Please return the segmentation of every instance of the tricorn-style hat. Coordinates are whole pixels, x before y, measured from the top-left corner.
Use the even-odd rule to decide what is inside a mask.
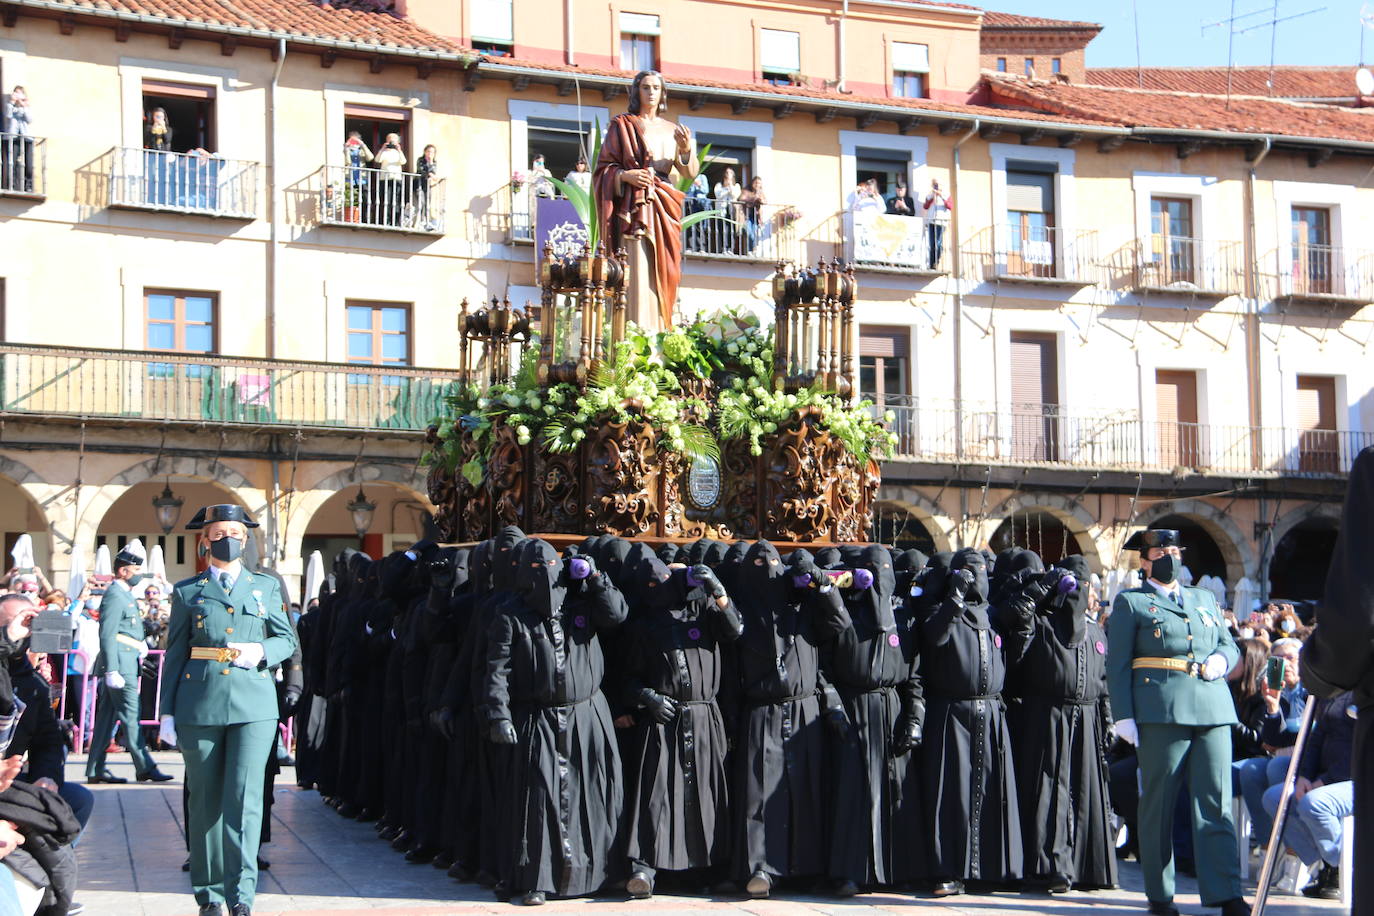
[[[186,530],[199,530],[214,522],[239,522],[250,528],[256,528],[260,525],[240,506],[236,504],[216,504],[201,508],[186,526]]]
[[[1132,550],[1137,550],[1143,553],[1152,548],[1182,547],[1180,531],[1171,529],[1146,529],[1137,532],[1131,536],[1123,546],[1123,551]]]
[[[146,552],[140,539],[135,538],[127,543],[116,554],[113,561],[113,566],[116,570],[124,566],[142,566],[146,561]]]

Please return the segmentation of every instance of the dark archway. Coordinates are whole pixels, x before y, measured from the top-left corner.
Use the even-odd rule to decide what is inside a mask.
[[[1273,599],[1302,600],[1320,599],[1323,594],[1327,572],[1339,530],[1337,520],[1328,517],[1314,516],[1297,523],[1278,541],[1270,565],[1270,594]]]
[[[929,556],[937,552],[934,536],[919,517],[901,507],[888,503],[879,503],[875,508],[869,534],[873,542],[902,550],[915,549]]]
[[[1027,549],[1037,553],[1046,564],[1053,564],[1071,555],[1084,553],[1077,537],[1061,519],[1049,511],[1032,507],[1015,513],[1004,520],[990,538],[989,547],[995,554],[1013,548]]]
[[[1186,515],[1170,514],[1150,522],[1149,529],[1178,529],[1183,550],[1183,563],[1192,574],[1194,583],[1199,582],[1205,574],[1227,580],[1227,564],[1224,556],[1216,541],[1201,524]]]

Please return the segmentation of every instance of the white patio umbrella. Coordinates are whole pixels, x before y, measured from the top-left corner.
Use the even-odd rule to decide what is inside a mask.
[[[1233,607],[1238,617],[1243,618],[1250,613],[1259,598],[1259,589],[1257,584],[1247,577],[1242,577],[1236,584],[1233,591],[1234,595]]]
[[[325,571],[321,551],[315,550],[310,555],[308,559],[304,579],[304,588],[302,594],[302,612],[308,606],[310,602],[318,597],[321,586],[325,580]]]
[[[17,539],[15,545],[11,552],[14,567],[21,569],[33,568],[34,564],[34,556],[31,534],[23,533]]]
[[[1182,565],[1179,570],[1178,577],[1179,582],[1184,586],[1192,586],[1194,583],[1194,575],[1188,566]]]
[[[69,598],[75,600],[84,588],[87,576],[86,572],[84,550],[77,542],[72,548],[70,573],[66,591]]]

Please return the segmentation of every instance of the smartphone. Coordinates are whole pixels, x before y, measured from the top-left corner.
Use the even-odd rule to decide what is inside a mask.
[[[1265,673],[1266,685],[1272,690],[1281,690],[1284,685],[1284,679],[1286,664],[1286,660],[1282,658],[1270,657],[1267,662]]]

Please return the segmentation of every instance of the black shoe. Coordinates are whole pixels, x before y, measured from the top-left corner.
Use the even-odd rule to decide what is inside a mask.
[[[1180,912],[1175,905],[1171,901],[1161,902],[1152,902],[1149,903],[1148,912],[1153,916],[1180,916]]]
[[[772,885],[772,878],[761,870],[753,873],[745,885],[745,892],[749,897],[759,899],[768,898]]]
[[[231,906],[229,913],[229,916],[252,916],[251,909],[247,904],[238,903]]]
[[[260,871],[270,870],[271,866],[270,861],[266,860],[260,853],[257,857],[257,866]]]
[[[474,879],[474,873],[461,862],[455,861],[447,870],[448,876],[462,883],[472,883]]]
[[[115,776],[110,770],[106,769],[98,773],[87,777],[86,784],[98,784],[102,783],[111,784],[125,784],[129,781],[125,778]]]
[[[1048,883],[1048,892],[1051,894],[1065,894],[1069,892],[1071,888],[1071,882],[1065,875],[1056,874],[1050,876]]]
[[[136,778],[138,782],[165,782],[173,780],[174,777],[161,771],[155,767],[146,773],[138,774]]]
[[[446,871],[452,866],[454,861],[452,853],[446,850],[441,850],[433,859],[430,864],[435,868],[441,870]]]
[[[81,916],[85,911],[84,903],[74,901],[70,903],[66,916]]]
[[[943,897],[959,895],[964,893],[964,886],[962,881],[951,879],[936,881],[931,895],[937,897]]]
[[[287,756],[278,758],[277,761],[279,766],[286,767],[291,767],[296,765],[296,759],[288,754]]]
[[[437,850],[432,847],[422,845],[418,845],[406,853],[405,860],[412,864],[426,865],[431,863],[437,854]]]
[[[369,808],[364,807],[357,815],[356,818],[359,822],[373,822],[378,820],[379,816],[376,812]]]
[[[401,832],[400,828],[390,825],[386,825],[377,831],[379,839],[385,842],[390,842],[396,838]]]
[[[652,897],[654,886],[653,878],[645,872],[636,870],[626,883],[626,890],[632,899],[647,899]]]
[[[405,852],[410,850],[414,844],[414,835],[403,829],[392,839],[391,845],[394,850]]]
[[[834,892],[834,896],[841,898],[848,898],[856,896],[859,892],[859,888],[854,881],[846,879],[838,884]]]
[[[201,905],[198,912],[198,916],[224,916],[220,903],[212,903],[210,904]]]
[[[182,862],[181,870],[184,872],[189,872],[191,868],[191,860],[189,856]],[[219,906],[216,903],[215,906]]]
[[[337,811],[343,817],[349,819],[355,819],[361,811],[359,807],[346,802],[338,806]]]
[[[1251,916],[1251,906],[1242,898],[1237,897],[1224,902],[1220,905],[1221,916]]]
[[[542,891],[530,891],[523,896],[520,901],[523,906],[543,906],[546,902],[546,894]]]

